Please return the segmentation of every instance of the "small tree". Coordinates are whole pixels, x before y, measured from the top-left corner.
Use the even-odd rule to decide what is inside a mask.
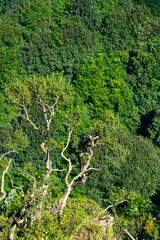
[[[51,129],[51,124],[57,108],[67,103],[72,97],[72,90],[69,84],[66,83],[62,75],[54,75],[44,78],[45,77],[34,76],[26,78],[23,81],[17,80],[11,85],[6,89],[6,94],[11,101],[17,106],[17,115],[25,119],[36,131],[40,131],[43,137],[43,141],[41,142],[40,146],[45,156],[44,161],[45,167],[45,171],[43,183],[39,190],[39,194],[41,194],[44,200],[48,190],[48,182],[51,172],[55,170],[52,168],[52,164],[50,160],[49,150],[50,149],[46,146],[48,142]],[[43,118],[39,126],[33,117],[32,114],[35,108],[42,112]],[[16,227],[19,222],[23,222],[25,219],[23,216],[22,219],[14,224],[10,231],[9,238],[13,240],[14,232]],[[41,212],[43,201],[36,207],[39,209],[35,217],[38,218],[41,216]],[[22,216],[27,210],[28,204],[26,204],[22,210]],[[35,198],[35,194],[31,194],[31,199]],[[62,170],[56,169],[57,172]]]

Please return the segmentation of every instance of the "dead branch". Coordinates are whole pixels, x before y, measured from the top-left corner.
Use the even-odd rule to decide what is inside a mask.
[[[57,105],[58,101],[58,96],[57,96],[54,104],[50,106],[49,105],[45,103],[40,100],[41,101],[36,101],[36,103],[40,105],[41,106],[42,106],[43,111],[44,115],[47,125],[48,128],[51,122],[51,119],[55,113],[55,106]],[[47,115],[47,111],[48,110],[49,111],[51,115],[50,114],[49,119]],[[47,109],[46,111],[46,106],[47,108]]]
[[[71,130],[69,129],[68,137],[66,146],[62,149],[61,155],[65,160],[69,162],[71,160],[66,157],[64,155],[65,150],[68,148],[71,136],[73,130]]]
[[[7,155],[13,152],[17,152],[16,151],[15,149],[12,150],[5,153],[0,157],[0,161]]]
[[[135,240],[135,239],[125,228],[124,230],[129,237],[133,240]]]
[[[67,170],[67,168],[63,169],[51,169],[51,173],[53,171],[62,172]]]
[[[71,136],[73,129],[72,131],[69,127],[69,130],[68,137],[66,145],[62,150],[61,155],[69,164],[68,172],[67,173],[65,177],[65,182],[68,187],[69,185],[68,178],[72,169],[72,166],[71,159],[67,158],[64,154],[65,150],[68,148],[70,141]]]
[[[87,169],[83,172],[85,173],[89,171],[98,171],[102,169],[100,168],[94,168],[92,167]]]
[[[3,172],[2,174],[1,187],[1,193],[4,194],[0,197],[0,201],[1,201],[6,197],[6,193],[4,189],[4,179],[5,175],[7,172],[9,168],[12,161],[12,159],[10,159],[8,164],[6,168]]]
[[[112,204],[110,205],[105,209],[98,214],[95,218],[95,220],[98,219],[99,216],[105,212],[110,208],[114,207],[115,205],[116,204]],[[126,199],[118,203],[118,205],[129,200]]]

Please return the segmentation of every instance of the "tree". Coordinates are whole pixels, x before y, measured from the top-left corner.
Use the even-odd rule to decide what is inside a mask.
[[[68,131],[69,131],[66,145],[64,147],[61,153],[62,158],[65,160],[65,165],[68,164],[67,168],[61,169],[53,169],[49,154],[50,153],[49,148],[47,145],[49,141],[50,133],[51,126],[53,117],[57,108],[69,101],[71,93],[71,88],[65,82],[62,76],[56,77],[54,74],[50,77],[37,77],[27,78],[22,82],[17,80],[14,85],[7,89],[6,91],[11,101],[19,107],[20,112],[20,116],[26,120],[35,130],[39,131],[44,135],[44,139],[40,146],[45,156],[45,175],[42,188],[42,194],[45,199],[48,187],[48,182],[50,175],[52,171],[67,171],[65,178],[66,190],[62,198],[57,201],[53,206],[51,212],[61,215],[67,199],[72,189],[76,188],[85,182],[89,171],[99,170],[99,167],[94,167],[94,164],[90,162],[93,157],[93,149],[97,144],[99,140],[101,133],[106,132],[107,126],[106,124],[98,127],[96,126],[94,131],[92,130],[88,136],[90,141],[84,141],[82,152],[79,152],[77,161],[80,171],[78,169],[74,170],[75,166],[73,161],[68,157],[64,154],[67,150],[71,139],[71,135],[75,126],[78,126],[84,120],[87,110],[85,107],[82,112],[82,108],[78,106],[72,107],[72,104],[69,105],[71,109],[63,109],[65,113],[66,122]],[[37,105],[37,110],[43,113],[44,120],[39,127],[34,120],[36,119],[32,119],[32,110],[34,105]],[[114,146],[113,141],[116,139],[113,139],[112,144],[112,154],[117,147],[117,155],[120,150],[120,145]],[[41,202],[40,209],[43,207]],[[109,130],[108,130],[106,134],[109,134]],[[108,139],[108,135],[104,136]]]
[[[46,197],[48,185],[47,181],[49,178],[52,171],[62,171],[67,169],[59,170],[61,169],[53,169],[49,154],[49,148],[46,146],[48,142],[51,126],[52,120],[56,109],[61,105],[65,104],[69,99],[69,94],[71,94],[71,90],[69,86],[67,87],[61,75],[58,79],[53,75],[50,77],[45,78],[43,77],[34,77],[25,79],[24,82],[16,81],[16,83],[6,90],[7,94],[11,101],[20,107],[20,116],[28,121],[32,125],[34,129],[40,131],[44,136],[44,141],[40,145],[42,150],[45,155],[45,179],[42,187],[43,189],[43,197]],[[59,201],[60,208],[58,213],[62,214],[62,210],[66,202],[68,196],[71,190],[76,187],[85,182],[86,178],[85,172],[93,169],[89,168],[91,159],[93,155],[93,151],[92,149],[95,145],[95,140],[99,137],[92,138],[90,135],[91,144],[92,145],[88,147],[88,151],[86,152],[87,160],[80,172],[69,184],[68,178],[72,170],[73,166],[71,160],[64,156],[64,152],[68,147],[70,140],[71,134],[73,130],[69,128],[69,134],[66,146],[62,149],[61,156],[69,163],[69,167],[65,179],[67,189],[63,197]],[[45,125],[42,122],[41,126],[37,126],[30,114],[29,109],[33,107],[35,104],[39,106],[44,115]],[[72,124],[72,128],[74,125],[73,121],[79,121],[76,115],[76,119],[68,119]],[[84,179],[74,184],[75,180],[80,178]]]
[[[63,105],[70,99],[72,95],[72,91],[70,86],[66,83],[61,74],[57,76],[53,75],[45,78],[43,77],[34,76],[26,78],[22,81],[16,80],[15,84],[8,86],[10,87],[6,89],[6,93],[9,99],[18,107],[17,111],[20,111],[16,113],[26,120],[36,131],[40,131],[43,136],[43,142],[41,142],[40,147],[43,152],[45,156],[44,161],[45,169],[45,173],[44,177],[43,184],[39,190],[44,199],[46,195],[48,190],[48,182],[51,172],[55,170],[52,168],[52,164],[50,160],[49,149],[47,145],[50,135],[51,126],[55,111],[59,106]],[[37,110],[42,112],[44,118],[40,124],[41,125],[37,125],[32,118],[32,111],[34,110],[33,106],[36,106]],[[37,214],[37,218],[40,217],[43,200],[38,207],[40,209]],[[15,227],[17,223],[11,229],[12,236],[14,235]],[[25,212],[28,206],[27,204],[22,211]]]

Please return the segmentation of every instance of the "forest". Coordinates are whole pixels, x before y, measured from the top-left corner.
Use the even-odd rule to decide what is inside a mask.
[[[156,240],[160,239],[160,0],[154,0],[11,0],[0,0],[0,7],[0,240],[80,240]]]

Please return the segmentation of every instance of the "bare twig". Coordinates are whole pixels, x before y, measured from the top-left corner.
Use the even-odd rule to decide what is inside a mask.
[[[135,239],[125,228],[124,230],[129,237],[133,240],[135,240]]]
[[[115,206],[115,204],[112,204],[110,205],[105,209],[98,214],[95,218],[96,219],[102,214],[108,210],[109,209]],[[116,204],[118,204],[118,205],[129,200],[126,199],[122,201]]]
[[[36,126],[33,122],[29,117],[29,114],[26,106],[24,100],[24,95],[22,96],[23,100],[23,105],[22,103],[18,103],[20,102],[15,98],[13,98],[13,97],[9,95],[10,100],[15,103],[23,109],[25,113],[25,115],[19,115],[28,121],[29,123],[30,121],[30,124],[35,128],[33,129],[39,130],[40,128]]]

